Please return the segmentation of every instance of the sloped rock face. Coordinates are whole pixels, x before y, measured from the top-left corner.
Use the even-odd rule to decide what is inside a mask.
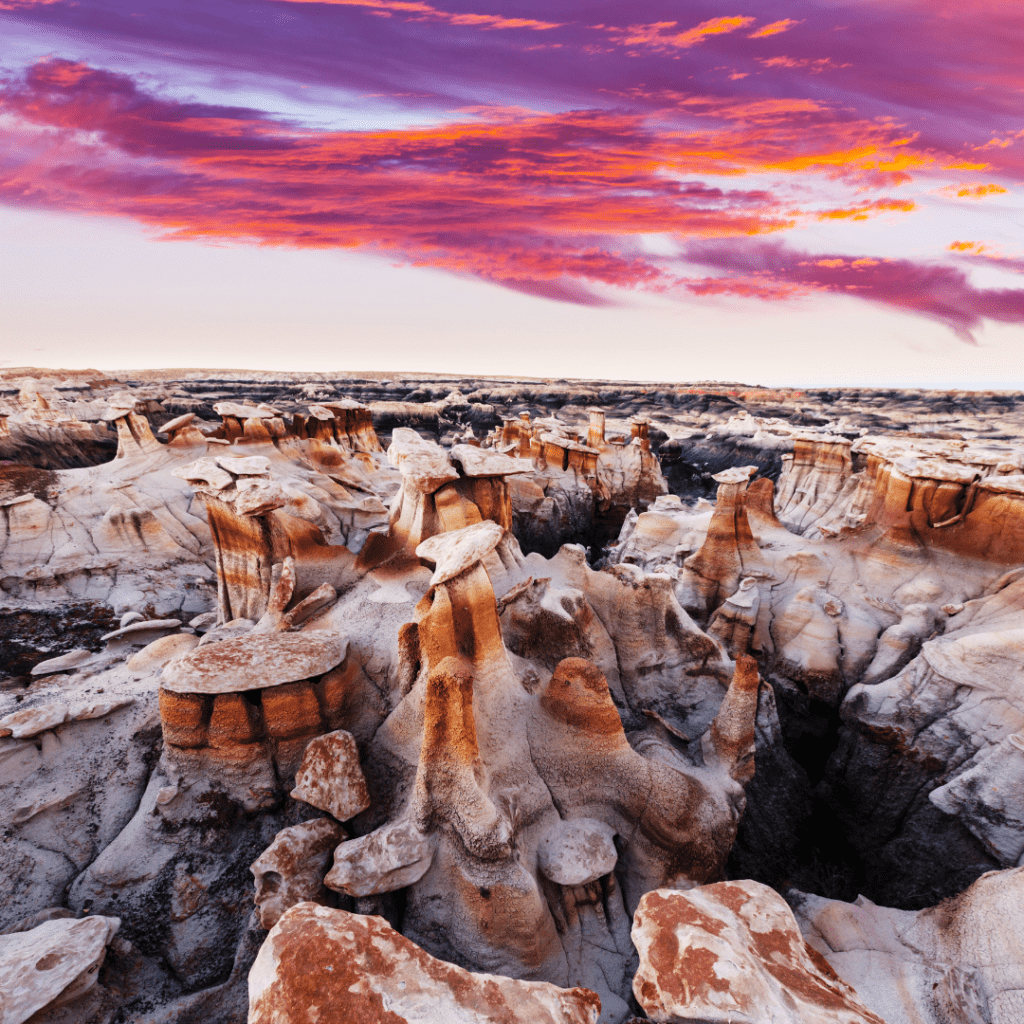
[[[892,903],[911,896],[919,907],[960,890],[976,875],[991,868],[1016,865],[1024,852],[1024,834],[1018,797],[1024,762],[1020,733],[1024,726],[1022,697],[1020,607],[1024,585],[1013,573],[951,619],[944,636],[925,643],[919,655],[890,680],[852,688],[842,710],[848,725],[829,769],[829,780],[849,828],[874,866],[873,891]],[[870,795],[881,782],[886,798]]]
[[[1024,884],[1024,868],[985,874],[961,894],[937,906],[917,913],[880,907],[860,897],[853,905],[797,893],[789,895],[807,940],[879,1015],[892,1024],[963,1022],[967,1024],[1011,1024],[1024,1014],[1024,933],[1018,912]]]
[[[249,1024],[302,1024],[328,1020],[364,1024],[424,1024],[441,1020],[480,1024],[595,1024],[601,1004],[595,994],[584,989],[563,990],[546,983],[517,981],[492,975],[475,974],[431,957],[378,918],[344,913],[305,903],[287,912],[268,936],[250,974]]]

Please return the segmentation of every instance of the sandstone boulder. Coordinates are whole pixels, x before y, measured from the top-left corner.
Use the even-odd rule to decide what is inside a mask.
[[[303,903],[291,908],[276,924],[261,949],[249,977],[249,1024],[315,1024],[329,1021],[350,1024],[434,1024],[441,1021],[463,1024],[596,1024],[601,1002],[593,992],[578,988],[566,990],[547,983],[527,982],[485,974],[476,974],[434,958],[379,919]]]
[[[661,889],[648,893],[640,903],[631,933],[641,961],[633,983],[633,992],[650,1019],[667,1024],[686,1021],[731,1024],[887,1024],[860,1001],[854,989],[840,979],[824,959],[804,941],[791,910],[775,891],[754,881],[720,882],[684,892]]]

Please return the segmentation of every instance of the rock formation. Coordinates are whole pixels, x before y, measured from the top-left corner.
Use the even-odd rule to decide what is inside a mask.
[[[971,437],[915,436],[905,414],[868,398],[741,388],[376,380],[110,381],[94,374],[0,386],[0,450],[23,460],[0,466],[0,696],[0,820],[7,857],[0,881],[0,996],[10,1020],[297,1024],[318,1019],[509,1021],[749,1020],[1004,1024],[1021,1019],[1020,937],[1014,920],[1024,853],[1024,705],[1021,699],[1023,448],[997,432],[1018,428],[1009,398],[948,399]],[[53,462],[35,457],[31,434],[53,441]],[[938,435],[953,431],[905,397]]]

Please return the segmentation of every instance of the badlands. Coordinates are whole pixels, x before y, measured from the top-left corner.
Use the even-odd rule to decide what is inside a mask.
[[[1024,394],[776,388],[706,382],[679,384],[185,370],[148,372],[0,370],[0,1023],[5,1024],[622,1024],[644,1020],[758,1024],[1020,1024],[1024,1019]]]

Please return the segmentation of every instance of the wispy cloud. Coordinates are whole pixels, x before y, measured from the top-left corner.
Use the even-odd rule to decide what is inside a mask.
[[[631,25],[625,29],[609,29],[613,41],[627,47],[649,47],[657,50],[678,49],[688,49],[705,41],[708,37],[731,33],[754,24],[756,18],[738,15],[713,18],[685,30],[680,30],[678,21],[668,21]]]
[[[560,27],[560,23],[528,18],[509,17],[501,15],[467,12],[459,13],[440,10],[419,0],[281,0],[281,2],[326,4],[362,8],[378,14],[401,16],[411,20],[426,20],[442,22],[453,25],[476,27],[482,29],[511,29],[548,30]]]

